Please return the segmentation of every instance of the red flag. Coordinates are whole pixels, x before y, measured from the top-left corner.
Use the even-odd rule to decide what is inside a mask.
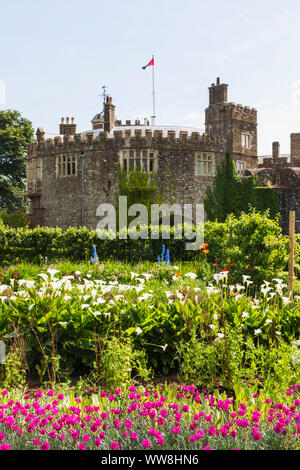
[[[144,68],[144,70],[149,66],[154,66],[154,56],[147,65],[142,67],[143,70]]]

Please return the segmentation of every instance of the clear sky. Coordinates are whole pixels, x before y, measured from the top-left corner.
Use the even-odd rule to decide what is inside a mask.
[[[78,131],[91,129],[90,119],[102,108],[100,95],[102,86],[106,84],[116,106],[116,117],[123,120],[150,117],[152,113],[151,69],[141,70],[154,54],[156,62],[157,123],[163,125],[178,125],[204,128],[204,110],[208,103],[208,87],[219,75],[222,81],[229,84],[229,101],[258,108],[259,154],[270,154],[272,141],[280,140],[282,153],[290,153],[290,132],[300,132],[300,0],[152,0],[148,1],[128,0],[25,0],[0,0],[0,79],[6,85],[6,105],[0,105],[0,109],[17,109],[37,127],[41,126],[48,132],[57,133],[61,116],[74,116]]]

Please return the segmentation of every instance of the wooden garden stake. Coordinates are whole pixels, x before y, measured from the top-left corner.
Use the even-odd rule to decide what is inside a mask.
[[[295,237],[295,211],[290,211],[289,214],[289,263],[288,284],[288,290],[290,297],[293,293],[293,289],[294,269],[294,259]]]

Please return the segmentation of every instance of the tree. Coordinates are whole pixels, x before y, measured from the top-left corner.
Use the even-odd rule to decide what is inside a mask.
[[[230,155],[227,153],[223,164],[217,168],[217,173],[214,179],[212,187],[208,187],[206,193],[206,197],[204,201],[204,206],[208,220],[213,221],[224,222],[228,215],[232,214],[237,217],[243,212],[247,213],[254,208],[262,212],[269,210],[270,218],[275,218],[279,210],[277,197],[272,188],[257,188],[257,178],[254,176],[248,176],[242,179],[239,178],[236,171],[235,164]]]
[[[26,206],[27,202],[26,193],[26,150],[29,143],[33,140],[34,132],[31,122],[25,118],[22,117],[21,113],[15,110],[7,110],[5,111],[0,111],[0,209],[7,209],[10,211]]]
[[[164,200],[164,196],[159,189],[157,182],[157,176],[155,173],[151,174],[139,170],[126,172],[120,169],[119,170],[119,190],[116,194],[116,199],[117,215],[119,212],[119,196],[127,196],[127,206],[128,208],[134,204],[143,204],[147,209],[149,215],[151,212],[151,204],[161,204]],[[135,218],[136,217],[128,217],[128,223]]]

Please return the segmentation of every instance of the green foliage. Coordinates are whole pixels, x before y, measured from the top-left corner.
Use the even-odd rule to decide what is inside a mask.
[[[275,218],[278,214],[279,210],[279,206],[277,198],[272,188],[256,188],[257,178],[253,176],[248,176],[242,179],[239,178],[236,171],[235,164],[229,154],[226,154],[222,167],[218,166],[216,175],[214,179],[213,186],[207,188],[204,205],[208,220],[212,221],[225,222],[226,218],[231,214],[237,217],[243,212],[249,212],[253,208],[264,213],[268,209],[271,218]]]
[[[271,219],[277,219],[279,212],[279,204],[278,199],[274,191],[271,187],[256,187],[254,194],[254,206],[257,211],[264,212],[269,209],[269,215]]]
[[[141,171],[131,171],[126,172],[119,169],[119,189],[116,195],[116,211],[119,215],[119,196],[127,196],[127,208],[135,204],[143,204],[147,209],[148,214],[151,214],[151,204],[160,203],[162,202],[163,198],[157,183],[157,176],[155,173],[151,174]],[[128,219],[128,224],[135,218],[129,216]]]
[[[148,365],[148,362],[144,351],[140,351],[133,348],[130,338],[121,339],[114,336],[113,338],[105,339],[101,356],[101,369],[100,376],[104,381],[107,387],[111,389],[130,384],[134,379],[134,373],[138,374],[138,377],[144,380],[149,380],[152,372]]]
[[[249,285],[240,277],[238,287],[227,286],[228,279],[208,287],[201,278],[201,268],[191,263],[181,263],[176,267],[161,266],[151,263],[132,265],[109,263],[98,265],[62,263],[56,266],[42,265],[38,271],[35,266],[24,265],[14,266],[1,274],[0,323],[0,336],[6,342],[18,342],[13,349],[18,351],[18,359],[22,357],[20,371],[28,364],[30,372],[36,371],[41,381],[48,380],[51,384],[77,376],[91,375],[94,382],[103,381],[111,387],[126,383],[137,378],[147,380],[152,376],[151,368],[157,374],[166,375],[175,370],[182,379],[207,386],[219,381],[231,386],[238,381],[251,380],[255,377],[267,382],[272,376],[288,385],[299,373],[298,348],[297,344],[300,322],[299,299],[292,300],[288,298],[284,287],[276,281],[271,281],[272,296],[268,290],[258,288],[255,298],[249,297]],[[26,345],[20,345],[21,339],[26,340]],[[27,285],[27,279],[33,280]]]
[[[233,278],[233,282],[238,280],[242,274],[246,275],[250,275],[255,284],[260,284],[264,280],[269,280],[275,277],[278,273],[286,269],[288,261],[288,238],[282,235],[280,226],[277,219],[273,220],[269,218],[268,212],[264,213],[254,211],[250,213],[242,213],[238,218],[232,215],[228,216],[225,223],[207,222],[205,225],[205,239],[210,248],[210,252],[208,256],[209,261],[218,265],[216,269],[228,268]],[[296,248],[295,260],[299,260],[300,256],[299,245]],[[230,267],[231,263],[235,266]]]
[[[21,116],[19,112],[15,110],[9,110],[5,111],[0,111],[0,208],[6,208],[11,211],[17,208],[25,207],[27,203],[25,178],[26,180],[26,150],[28,145],[33,139],[34,132],[31,122]]]
[[[28,227],[29,223],[26,216],[26,213],[23,211],[8,212],[6,208],[0,212],[0,219],[3,223],[5,225],[12,228],[23,227]]]

